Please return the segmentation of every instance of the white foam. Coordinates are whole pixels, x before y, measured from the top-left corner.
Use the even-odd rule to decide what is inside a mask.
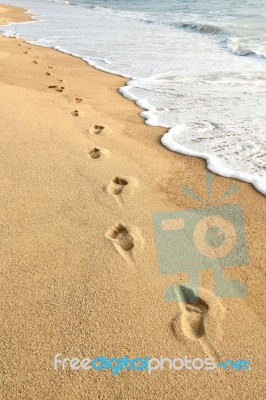
[[[186,155],[195,157],[199,157],[205,159],[207,164],[207,168],[214,173],[218,174],[218,175],[230,178],[234,178],[253,185],[255,188],[265,196],[266,196],[266,179],[264,178],[259,179],[247,173],[228,168],[219,158],[207,152],[198,152],[190,149],[183,145],[179,144],[178,135],[186,131],[187,127],[182,125],[176,127],[169,130],[161,139],[161,143],[170,150],[179,153]]]

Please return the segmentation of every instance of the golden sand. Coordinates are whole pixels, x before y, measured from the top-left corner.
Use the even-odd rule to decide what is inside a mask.
[[[186,281],[186,275],[159,275],[151,216],[157,212],[195,208],[195,202],[180,192],[186,184],[202,197],[206,197],[204,178],[206,167],[203,160],[172,153],[159,144],[164,129],[146,126],[139,115],[141,110],[132,102],[119,95],[117,89],[127,82],[122,78],[95,70],[80,60],[53,50],[30,45],[20,40],[0,37],[0,85],[1,219],[1,344],[2,396],[3,400],[90,399],[115,400],[152,399],[200,399],[262,399],[265,362],[265,198],[247,184],[238,182],[239,191],[223,202],[239,203],[243,208],[249,265],[225,269],[225,277],[239,279],[247,285],[249,295],[240,299],[217,299],[212,294],[212,271],[200,272],[200,302],[193,306],[179,307],[178,303],[166,303],[163,298],[163,290],[171,284]],[[145,357],[199,357],[216,356],[222,359],[247,359],[252,367],[250,371],[183,371],[156,370],[149,376],[146,371],[122,371],[115,376],[109,371],[54,371],[53,363],[56,352],[65,357]],[[29,19],[22,9],[0,6],[0,24]],[[218,198],[234,180],[216,176],[213,197]]]

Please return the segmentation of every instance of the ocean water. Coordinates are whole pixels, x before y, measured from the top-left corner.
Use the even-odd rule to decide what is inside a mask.
[[[133,100],[143,108],[142,116],[147,124],[166,127],[169,131],[162,137],[162,144],[173,151],[201,157],[207,160],[208,168],[221,175],[236,178],[253,184],[256,189],[266,196],[266,28],[266,0],[104,0],[5,0],[5,4],[24,6],[37,16],[34,22],[0,27],[0,31],[7,35],[16,35],[36,44],[54,48],[81,58],[96,68],[130,78],[127,86],[119,89],[124,96]]]

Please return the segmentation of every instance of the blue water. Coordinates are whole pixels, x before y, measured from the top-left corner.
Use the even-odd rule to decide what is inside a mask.
[[[208,168],[219,174],[252,183],[261,193],[266,194],[266,152],[265,148],[266,104],[266,1],[236,0],[145,0],[108,0],[104,1],[70,0],[4,0],[8,4],[23,6],[31,10],[37,17],[36,23],[14,24],[0,29],[7,35],[16,35],[26,38],[33,43],[58,49],[81,58],[98,69],[130,78],[126,87],[119,89],[123,95],[133,100],[143,108],[142,116],[147,124],[168,127],[168,131],[162,139],[162,144],[174,151],[202,157],[207,160]]]

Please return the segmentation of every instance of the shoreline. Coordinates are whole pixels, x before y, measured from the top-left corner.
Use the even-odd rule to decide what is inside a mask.
[[[258,399],[262,389],[264,359],[262,354],[265,332],[263,302],[265,278],[265,245],[264,240],[266,207],[264,197],[248,184],[215,175],[213,198],[218,199],[232,183],[237,183],[239,190],[230,197],[229,203],[239,203],[243,208],[249,265],[224,269],[227,279],[240,279],[248,286],[248,296],[240,299],[221,299],[224,321],[215,312],[216,300],[211,297],[204,298],[204,290],[212,291],[212,270],[200,271],[200,294],[211,310],[206,319],[207,340],[220,356],[227,359],[247,359],[255,366],[251,373],[240,372],[233,374],[200,371],[200,373],[158,371],[150,376],[131,371],[113,376],[107,373],[91,374],[53,371],[51,366],[56,353],[72,356],[124,356],[135,357],[149,355],[173,358],[187,354],[192,357],[207,357],[200,341],[188,339],[180,324],[178,304],[164,302],[163,291],[168,285],[186,281],[186,275],[159,275],[151,217],[158,212],[196,208],[196,202],[182,194],[182,188],[189,185],[200,197],[206,198],[205,180],[206,166],[204,160],[171,152],[159,143],[165,129],[145,125],[138,106],[120,95],[117,88],[125,84],[126,79],[97,70],[79,59],[52,49],[29,44],[19,39],[1,38],[0,58],[1,62],[0,79],[2,119],[0,123],[2,160],[0,176],[3,183],[1,221],[1,238],[4,249],[1,298],[2,308],[2,335],[8,344],[1,351],[4,357],[4,399],[78,398],[105,399],[165,398],[174,399],[181,389],[184,399],[206,399],[206,390],[212,398],[245,398],[252,387]],[[133,256],[125,250],[113,238],[120,223],[130,233],[125,242],[133,247]],[[14,12],[24,18],[23,10],[0,5],[8,10],[9,20]],[[111,180],[119,177],[122,194],[116,195],[117,186]]]

